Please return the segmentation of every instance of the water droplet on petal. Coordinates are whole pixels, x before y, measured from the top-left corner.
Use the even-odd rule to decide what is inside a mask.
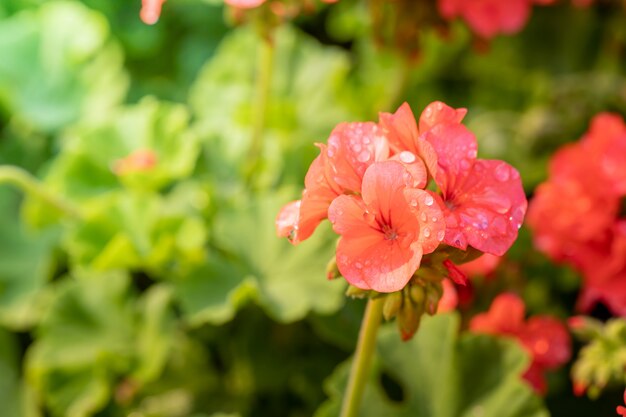
[[[417,207],[418,205],[418,201],[415,199],[413,199],[410,201],[410,205],[414,207]]]
[[[364,150],[358,154],[357,159],[360,162],[364,163],[368,161],[371,157],[371,153],[367,150]]]
[[[467,154],[467,157],[471,159],[475,159],[477,155],[477,150],[475,149],[470,149]]]
[[[437,222],[438,220],[438,218],[434,216],[431,218],[432,223],[433,222]]]
[[[434,198],[432,196],[428,195],[424,198],[424,204],[427,206],[432,206],[434,203]]]
[[[403,162],[409,164],[413,163],[416,159],[415,155],[413,153],[406,151],[404,151],[399,154],[399,159]]]
[[[445,231],[442,230],[437,233],[437,238],[440,242],[441,241],[443,240],[445,235]]]
[[[471,165],[469,161],[465,159],[462,159],[460,162],[461,168],[465,170],[467,170],[469,169]]]
[[[503,163],[497,166],[494,173],[497,180],[504,182],[508,181],[510,177],[510,173],[509,166]]]
[[[431,232],[429,228],[424,228],[423,233],[424,237],[426,237],[426,238],[430,237],[431,233]]]
[[[420,217],[423,222],[426,222],[427,220],[427,215],[426,213],[422,213]]]
[[[363,267],[363,265],[361,263],[357,262],[356,261],[355,266],[358,269],[362,269]]]

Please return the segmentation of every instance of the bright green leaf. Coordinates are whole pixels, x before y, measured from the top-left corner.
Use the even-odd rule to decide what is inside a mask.
[[[0,21],[0,104],[6,106],[9,112],[20,122],[46,132],[55,131],[80,118],[98,118],[123,99],[128,85],[127,77],[122,68],[122,56],[120,48],[110,39],[108,24],[101,15],[76,2],[62,1],[44,3],[38,10],[27,10]]]
[[[249,199],[238,201],[232,209],[224,209],[215,218],[214,243],[229,255],[223,260],[213,262],[190,275],[176,281],[177,292],[192,321],[206,321],[219,323],[231,318],[239,305],[249,299],[255,299],[273,317],[280,321],[288,322],[303,318],[310,310],[329,315],[338,310],[343,305],[345,284],[342,280],[328,281],[325,276],[326,263],[334,256],[336,236],[329,231],[328,225],[321,226],[311,238],[295,247],[286,240],[276,236],[274,220],[280,208],[289,198],[289,193],[278,193],[253,200]]]
[[[56,240],[56,234],[53,230],[42,234],[29,231],[17,221],[17,215],[11,206],[16,200],[15,195],[3,186],[0,190],[0,235],[0,323],[10,328],[23,329],[35,323],[39,316],[44,286],[50,275],[52,263],[51,251]]]

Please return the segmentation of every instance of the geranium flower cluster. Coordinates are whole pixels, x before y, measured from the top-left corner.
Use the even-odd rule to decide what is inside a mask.
[[[530,383],[537,392],[545,394],[547,387],[544,374],[546,370],[554,369],[566,363],[571,358],[571,339],[565,325],[556,319],[548,316],[534,316],[525,321],[525,306],[522,300],[516,295],[509,293],[499,295],[495,298],[488,312],[476,315],[470,322],[470,330],[477,332],[504,336],[516,339],[528,353],[532,360],[523,377]]]
[[[623,212],[623,202],[626,195],[626,125],[621,117],[613,114],[600,114],[593,119],[589,130],[579,142],[565,146],[556,153],[550,163],[548,180],[537,188],[529,211],[528,222],[534,233],[535,246],[556,261],[567,262],[580,271],[584,279],[583,287],[579,302],[579,309],[589,311],[597,302],[601,302],[615,314],[626,317],[626,218]]]
[[[448,21],[459,17],[464,20],[473,32],[484,39],[490,39],[499,34],[514,34],[520,31],[526,24],[530,17],[533,5],[554,5],[558,0],[442,0],[438,0],[438,6],[441,16]],[[594,0],[572,0],[573,4],[578,7],[589,6]]]
[[[336,253],[336,262],[339,273],[357,289],[386,293],[402,291],[416,275],[425,255],[429,254],[429,270],[421,276],[437,281],[438,293],[427,305],[427,310],[435,310],[442,292],[440,279],[447,275],[452,279],[462,280],[463,275],[446,255],[452,252],[472,250],[499,255],[504,254],[516,238],[526,210],[527,203],[518,172],[504,161],[477,159],[477,138],[461,123],[467,110],[452,108],[441,102],[435,102],[426,107],[417,122],[409,106],[405,102],[395,114],[381,113],[378,122],[342,123],[333,130],[326,144],[317,144],[321,154],[312,162],[305,179],[305,188],[301,199],[287,204],[276,218],[277,233],[296,244],[308,238],[325,217],[331,221],[334,231],[340,235]],[[425,295],[413,290],[413,299],[422,300]]]

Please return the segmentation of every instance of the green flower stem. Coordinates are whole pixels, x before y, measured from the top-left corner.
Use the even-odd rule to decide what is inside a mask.
[[[34,196],[49,204],[70,217],[76,218],[80,218],[79,210],[70,203],[55,195],[48,191],[39,180],[23,169],[15,166],[10,166],[4,165],[0,167],[0,184],[11,184],[23,190],[26,194]]]
[[[246,174],[249,182],[254,176],[254,172],[259,164],[263,148],[263,137],[266,124],[268,106],[271,90],[275,50],[273,35],[269,33],[261,37],[261,41],[259,48],[256,81],[256,89],[253,104],[253,117],[251,141],[248,156],[248,168]]]
[[[381,321],[384,302],[384,297],[378,297],[369,299],[361,326],[360,332],[344,397],[341,410],[340,417],[356,417],[360,407],[364,389],[368,378],[368,374],[373,354],[375,350],[377,332]]]

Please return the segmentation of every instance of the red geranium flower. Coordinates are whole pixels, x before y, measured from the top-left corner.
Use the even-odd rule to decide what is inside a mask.
[[[546,316],[534,316],[525,323],[524,318],[525,307],[522,300],[514,294],[502,294],[495,298],[488,312],[476,315],[470,322],[470,329],[474,331],[511,337],[517,340],[531,356],[532,361],[523,377],[540,393],[545,393],[546,387],[544,376],[544,371],[559,367],[569,360],[571,353],[571,340],[565,326],[556,319]]]
[[[410,151],[421,157],[442,192],[447,227],[445,237],[445,243],[465,250],[468,244],[479,250],[497,255],[503,255],[516,238],[526,210],[527,204],[518,171],[502,161],[476,160],[477,144],[474,135],[460,123],[466,113],[466,109],[454,109],[440,102],[434,102],[425,109],[420,118],[419,131],[409,105],[403,104],[395,114],[380,114],[381,124],[387,132],[391,149],[395,152]]]
[[[620,203],[626,192],[626,125],[620,116],[601,113],[592,120],[589,130],[579,142],[565,146],[557,152],[550,163],[549,179],[538,187],[529,210],[528,222],[534,233],[535,246],[555,260],[568,262],[583,274],[584,283],[577,307],[587,312],[598,302],[603,302],[613,313],[626,316],[626,220],[620,217]]]
[[[441,190],[447,226],[445,244],[465,250],[469,244],[478,250],[500,256],[506,252],[515,240],[526,211],[527,203],[518,171],[503,161],[476,159],[476,139],[464,126],[458,124],[438,125],[424,136],[431,143],[437,154],[438,166],[435,181]]]
[[[352,195],[341,195],[333,201],[328,211],[328,215],[335,231],[342,236],[337,247],[337,266],[342,275],[353,285],[362,289],[372,289],[379,292],[391,292],[400,290],[406,285],[420,265],[422,255],[434,251],[443,238],[444,225],[441,211],[430,192],[410,187],[414,181],[401,163],[395,161],[377,162],[369,167],[365,173],[362,184],[362,198]]]
[[[526,202],[517,171],[501,161],[476,160],[476,140],[461,122],[466,113],[466,109],[456,109],[435,101],[424,110],[418,123],[406,102],[393,114],[381,113],[379,123],[342,123],[333,130],[326,145],[319,144],[320,154],[312,163],[306,176],[302,199],[288,204],[281,210],[276,219],[277,234],[288,237],[294,245],[309,237],[324,218],[328,217],[341,237],[336,256],[338,269],[348,282],[361,289],[388,292],[400,290],[407,284],[419,266],[423,255],[433,252],[444,239],[446,243],[466,250],[468,244],[479,250],[501,255],[513,242],[526,208]],[[466,284],[466,276],[449,259],[442,259],[449,277],[459,283]],[[432,178],[443,195],[424,190]]]

